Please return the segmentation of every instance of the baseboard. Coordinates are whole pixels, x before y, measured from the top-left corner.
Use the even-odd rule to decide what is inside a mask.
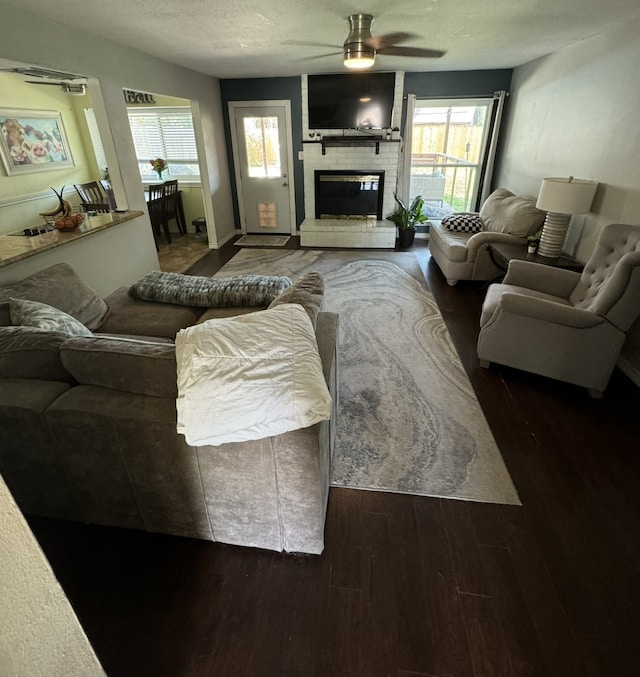
[[[239,234],[242,232],[238,230],[232,230],[229,234],[225,236],[221,239],[214,242],[209,242],[209,249],[219,249]]]
[[[626,358],[621,356],[618,361],[617,365],[620,370],[626,375],[627,375],[634,384],[640,387],[640,369],[629,362]]]

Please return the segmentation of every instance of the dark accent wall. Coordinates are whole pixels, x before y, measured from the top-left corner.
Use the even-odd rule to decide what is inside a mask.
[[[295,198],[296,212],[296,226],[300,225],[304,218],[304,186],[303,163],[298,158],[299,151],[302,151],[302,122],[301,77],[284,77],[278,78],[230,79],[220,81],[221,92],[230,177],[233,196],[234,219],[237,228],[240,228],[240,223],[237,198],[237,190],[233,163],[228,101],[248,101],[289,100],[291,104],[292,142],[292,150],[294,165]]]
[[[405,73],[404,86],[405,95],[409,93],[425,98],[468,97],[492,95],[495,90],[509,90],[513,69],[496,70],[433,72]]]
[[[414,94],[419,98],[469,98],[487,96],[492,96],[494,92],[502,90],[509,91],[513,72],[512,69],[496,70],[405,73],[402,114],[402,130],[406,119],[406,98],[408,94]]]
[[[300,225],[304,219],[304,184],[303,163],[298,158],[299,151],[303,150],[302,139],[301,77],[283,77],[278,78],[228,79],[220,81],[226,142],[227,142],[230,179],[234,198],[233,203],[235,226],[240,229],[235,172],[233,163],[228,106],[228,101],[250,101],[287,100],[291,101],[292,132],[292,149],[294,161],[295,200],[296,206],[296,226]],[[406,95],[410,93],[422,98],[443,98],[489,96],[496,90],[509,90],[512,74],[512,69],[493,70],[405,73],[403,111],[402,115],[403,125],[406,114]]]

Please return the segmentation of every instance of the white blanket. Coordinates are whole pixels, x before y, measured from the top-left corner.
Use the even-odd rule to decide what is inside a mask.
[[[308,315],[299,304],[282,304],[271,309],[229,318],[213,319],[180,331],[176,337],[176,351],[178,380],[177,431],[184,434],[188,443],[194,445],[212,445],[258,439],[305,427],[330,418],[332,402],[323,374],[314,331]]]

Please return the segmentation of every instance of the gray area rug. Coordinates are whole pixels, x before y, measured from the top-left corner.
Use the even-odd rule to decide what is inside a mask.
[[[312,269],[323,274],[326,286],[324,309],[340,313],[339,371],[340,403],[336,441],[332,466],[332,486],[346,487],[505,504],[521,504],[515,488],[435,302],[414,253],[293,250],[268,251],[242,250],[217,273],[220,277],[242,274],[281,275],[296,278]]]

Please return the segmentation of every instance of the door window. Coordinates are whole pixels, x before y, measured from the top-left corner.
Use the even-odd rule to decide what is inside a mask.
[[[278,177],[282,176],[279,140],[278,117],[259,117],[249,116],[243,118],[244,130],[246,145],[246,164],[249,178],[269,177]]]

